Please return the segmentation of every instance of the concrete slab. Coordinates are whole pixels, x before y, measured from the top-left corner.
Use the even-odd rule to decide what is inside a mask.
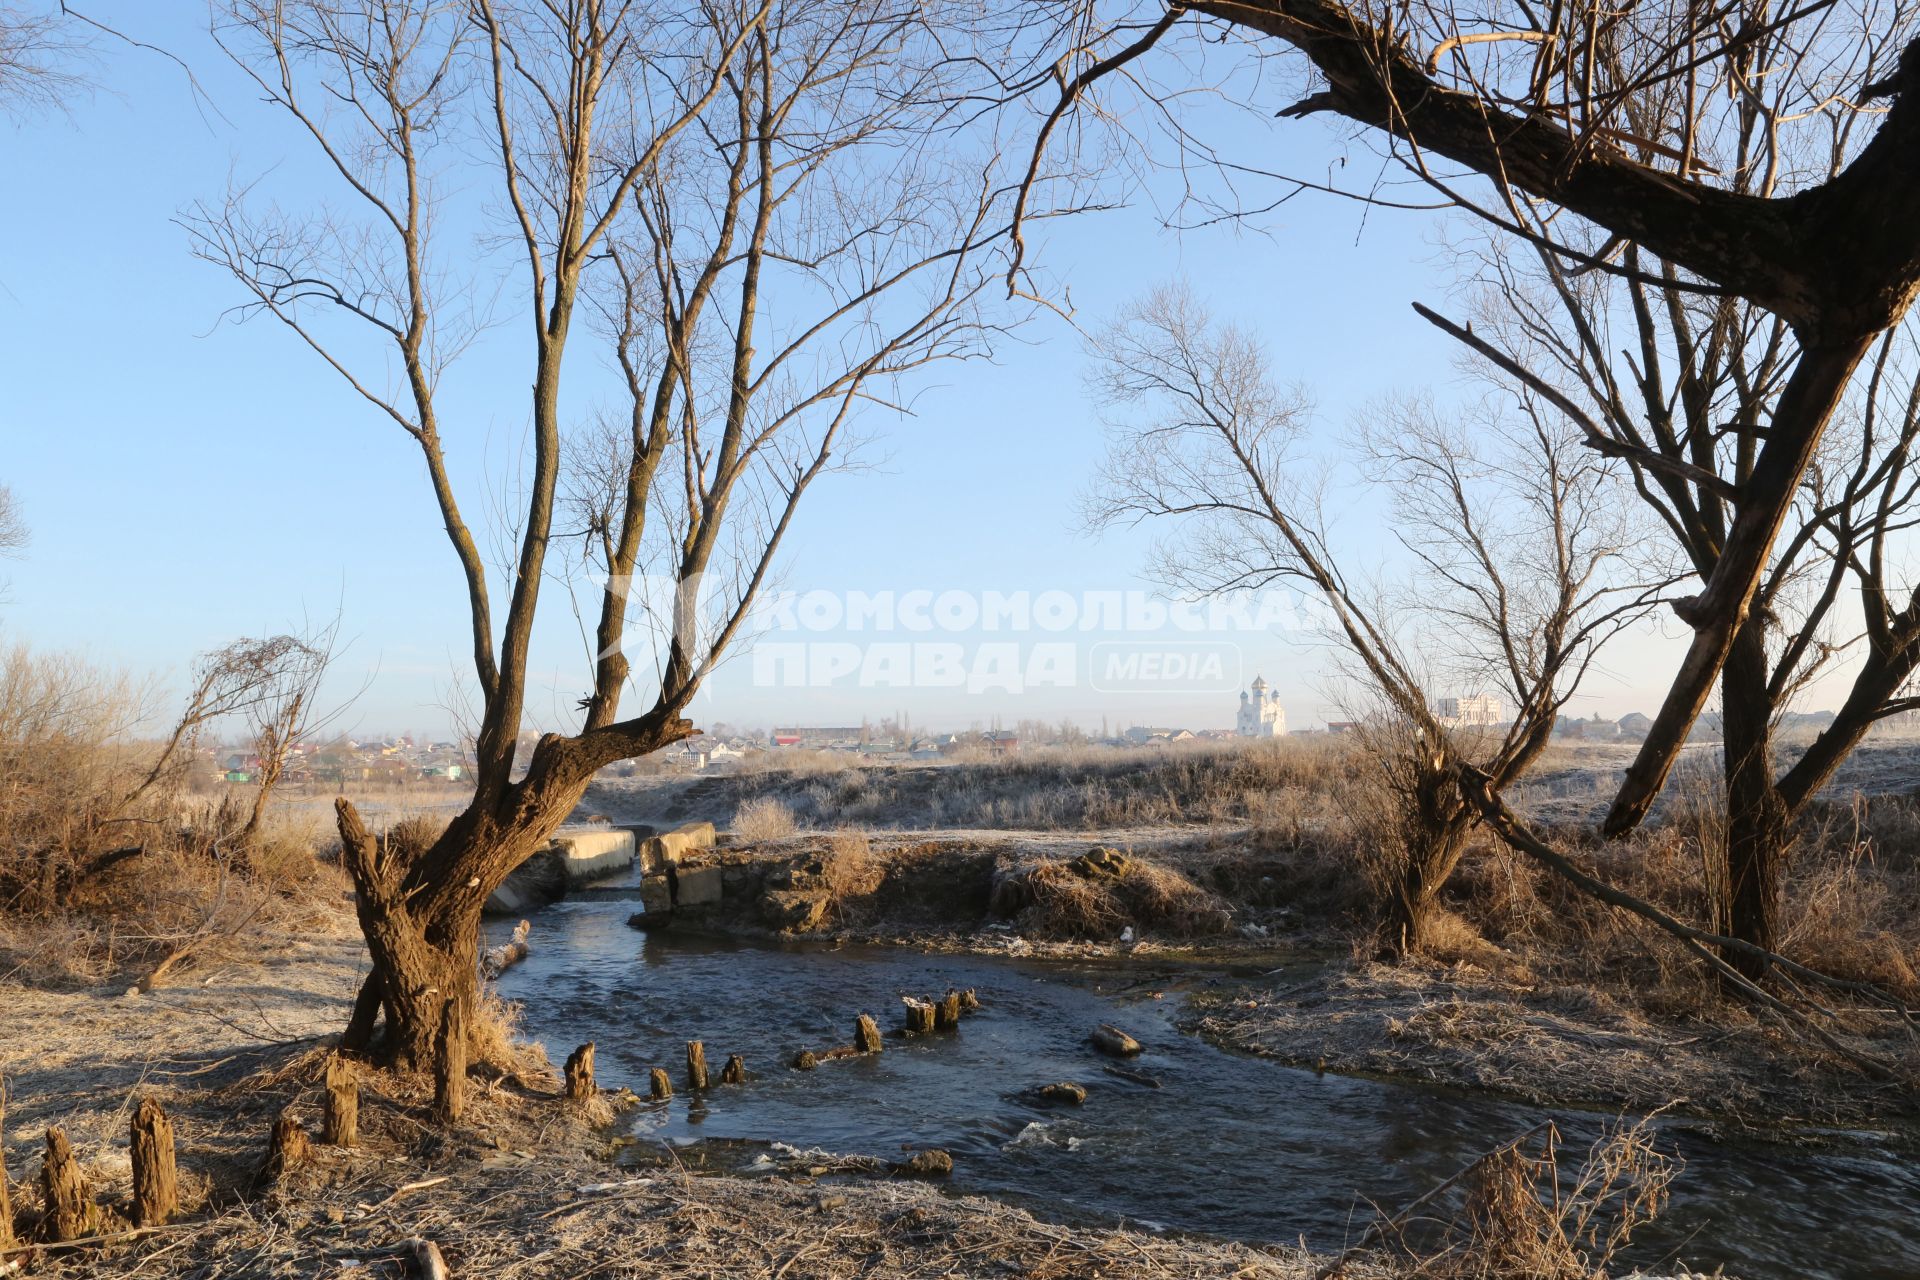
[[[553,847],[563,860],[567,881],[575,884],[603,877],[631,866],[635,859],[635,843],[633,833],[622,829],[598,828],[559,832],[553,839]]]
[[[697,850],[713,848],[715,839],[715,830],[710,822],[689,823],[670,832],[647,838],[641,843],[638,856],[641,863],[643,874],[654,874],[682,861],[686,854]]]
[[[717,866],[678,870],[676,877],[675,907],[679,909],[716,906],[721,903],[723,896],[723,869]]]

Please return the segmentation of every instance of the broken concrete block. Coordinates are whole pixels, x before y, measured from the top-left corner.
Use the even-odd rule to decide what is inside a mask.
[[[554,836],[552,846],[563,859],[567,881],[578,883],[602,877],[624,869],[634,862],[635,844],[632,832],[607,828],[563,831]]]
[[[664,870],[668,865],[676,865],[691,851],[713,848],[715,836],[713,825],[708,822],[688,823],[668,833],[652,836],[641,843],[639,853],[643,873],[650,874]]]
[[[718,906],[723,899],[723,868],[716,866],[691,869],[679,869],[676,874],[675,906],[679,909]]]

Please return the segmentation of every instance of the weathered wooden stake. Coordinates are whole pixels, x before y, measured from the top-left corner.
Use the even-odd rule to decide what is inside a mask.
[[[743,1057],[737,1053],[729,1056],[721,1074],[720,1083],[724,1085],[737,1085],[746,1083],[747,1076]]]
[[[588,1042],[575,1049],[564,1062],[565,1097],[572,1101],[585,1101],[595,1096],[597,1091],[594,1076],[595,1042]]]
[[[43,1192],[46,1209],[45,1225],[52,1240],[61,1241],[97,1234],[100,1223],[100,1212],[83,1177],[64,1131],[57,1127],[49,1127],[45,1135],[46,1149],[42,1174]]]
[[[450,1280],[451,1274],[441,1250],[436,1243],[421,1238],[407,1240],[405,1247],[412,1255],[417,1269],[423,1280]]]
[[[970,1012],[980,1009],[980,1002],[975,990],[970,988],[959,993],[962,1011]]]
[[[904,997],[907,1013],[906,1030],[910,1033],[922,1034],[931,1032],[934,1028],[935,1010],[933,1003],[911,997]]]
[[[819,1064],[819,1059],[812,1051],[802,1049],[790,1062],[790,1067],[797,1070],[810,1071],[816,1069]]]
[[[357,1142],[357,1076],[351,1061],[338,1053],[328,1059],[324,1077],[325,1097],[321,1134],[321,1142],[341,1147],[354,1147]]]
[[[271,1134],[268,1156],[261,1175],[263,1181],[278,1177],[308,1163],[312,1156],[311,1145],[308,1135],[289,1109],[283,1109],[278,1116]]]
[[[692,1091],[706,1090],[709,1086],[709,1078],[703,1042],[696,1040],[687,1042],[686,1054],[688,1086]]]
[[[961,999],[958,991],[950,991],[940,1001],[935,1009],[935,1029],[940,1030],[952,1030],[959,1026],[961,1015]]]
[[[668,1072],[661,1068],[656,1067],[651,1070],[650,1077],[650,1096],[653,1100],[664,1101],[670,1100],[673,1095],[673,1090]]]
[[[13,1228],[13,1217],[5,1158],[4,1141],[0,1141],[0,1254],[15,1245],[16,1239]],[[5,1128],[4,1124],[6,1097],[4,1082],[0,1080],[0,1137],[4,1136]]]
[[[873,1054],[882,1052],[883,1044],[881,1034],[875,1021],[871,1016],[864,1014],[859,1015],[856,1027],[855,1047],[861,1054]]]
[[[450,1125],[458,1122],[463,1116],[467,1067],[467,1040],[460,1002],[456,998],[445,1001],[435,1048],[435,1116],[441,1123]]]
[[[138,1106],[131,1122],[131,1155],[133,1186],[133,1222],[140,1227],[165,1225],[179,1210],[175,1145],[172,1122],[153,1098],[144,1098]]]

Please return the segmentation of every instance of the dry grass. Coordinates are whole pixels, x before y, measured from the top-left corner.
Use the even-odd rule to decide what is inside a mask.
[[[749,801],[738,808],[728,826],[728,831],[736,840],[750,844],[779,840],[795,834],[797,823],[792,809],[784,803],[771,797],[761,797]]]
[[[1218,934],[1227,928],[1231,916],[1224,901],[1180,871],[1146,859],[1101,849],[1072,860],[1044,859],[999,877],[992,904],[995,914],[1012,917],[1023,935],[1044,939],[1111,941],[1129,928],[1181,939]]]

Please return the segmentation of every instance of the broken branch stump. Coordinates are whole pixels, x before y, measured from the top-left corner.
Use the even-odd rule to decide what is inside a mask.
[[[527,940],[531,923],[523,918],[516,927],[508,941],[486,951],[483,963],[483,969],[486,977],[496,978],[507,968],[525,958],[531,952]]]
[[[666,1101],[671,1099],[673,1095],[673,1090],[668,1072],[661,1068],[656,1067],[651,1070],[650,1077],[650,1097],[657,1101]]]
[[[742,1055],[732,1054],[727,1060],[720,1077],[720,1083],[724,1085],[737,1085],[746,1083],[747,1075]]]
[[[45,1225],[50,1237],[58,1242],[97,1234],[100,1226],[100,1211],[91,1198],[91,1192],[79,1168],[64,1130],[58,1127],[49,1127],[45,1136],[46,1149],[42,1173],[42,1182],[46,1213]]]
[[[328,1061],[324,1075],[325,1098],[320,1141],[331,1145],[350,1148],[357,1144],[357,1077],[351,1062],[340,1054],[333,1054]]]
[[[709,1088],[709,1077],[703,1043],[697,1040],[687,1042],[686,1055],[688,1085],[691,1090],[700,1091]]]
[[[133,1188],[133,1220],[136,1226],[144,1227],[165,1225],[179,1210],[174,1131],[171,1120],[151,1097],[141,1101],[131,1121],[131,1157]]]
[[[863,1013],[859,1017],[856,1025],[855,1048],[860,1054],[878,1054],[884,1049],[881,1034],[875,1021],[871,1016]]]
[[[564,1065],[565,1085],[565,1097],[571,1101],[581,1102],[592,1098],[596,1092],[594,1074],[595,1042],[587,1042],[574,1050],[567,1058]]]

